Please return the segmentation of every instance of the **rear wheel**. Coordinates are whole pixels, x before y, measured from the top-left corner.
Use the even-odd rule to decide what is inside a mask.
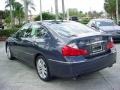
[[[50,81],[51,77],[49,71],[48,64],[47,66],[46,60],[43,56],[39,56],[36,61],[36,66],[37,72],[41,80],[46,81]]]
[[[13,60],[14,58],[12,54],[9,46],[6,46],[6,53],[9,60]]]

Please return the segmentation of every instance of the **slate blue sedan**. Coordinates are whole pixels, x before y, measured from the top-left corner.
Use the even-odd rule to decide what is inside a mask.
[[[21,60],[35,68],[36,68],[38,74],[40,78],[41,79],[45,81],[51,80],[52,77],[64,77],[68,78],[76,77],[80,75],[97,71],[108,67],[112,67],[113,65],[116,61],[116,51],[112,38],[108,35],[104,35],[99,32],[97,32],[88,27],[77,22],[69,21],[44,21],[40,22],[33,22],[25,24],[23,27],[10,37],[6,40],[6,46],[5,44],[7,57],[11,60],[15,59],[16,58],[19,60]]]
[[[90,22],[88,24],[88,26],[93,28],[98,31],[102,31],[102,32],[112,35],[113,40],[116,41],[120,41],[120,26],[119,26],[116,24],[115,24],[113,20],[109,19],[94,19],[90,20]]]

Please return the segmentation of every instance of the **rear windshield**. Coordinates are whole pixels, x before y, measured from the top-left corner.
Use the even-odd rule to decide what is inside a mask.
[[[96,22],[98,26],[114,26],[116,24],[112,21],[100,21]]]
[[[68,23],[54,24],[50,25],[49,27],[54,31],[60,35],[68,37],[71,36],[82,34],[87,33],[85,34],[92,32],[90,33],[95,32],[97,32],[92,29],[86,26],[79,23],[73,22],[75,23]]]

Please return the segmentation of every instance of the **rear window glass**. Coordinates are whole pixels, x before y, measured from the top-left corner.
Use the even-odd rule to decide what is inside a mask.
[[[116,24],[112,21],[97,21],[96,24],[97,22],[97,26],[114,26]]]
[[[73,22],[75,23],[68,23],[54,24],[50,25],[49,27],[53,30],[60,35],[65,36],[72,36],[86,33],[90,33],[95,32],[94,30],[86,26],[79,23]]]

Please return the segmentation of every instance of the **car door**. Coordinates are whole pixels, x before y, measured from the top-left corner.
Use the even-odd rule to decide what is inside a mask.
[[[37,25],[33,25],[32,27],[33,33],[32,32],[33,37],[32,41],[33,40],[32,42],[34,43],[34,49],[33,50],[31,49],[29,49],[33,51],[31,52],[36,53],[40,53],[46,57],[46,58],[50,56],[51,55],[50,50],[51,49],[53,48],[51,46],[54,44],[51,42],[54,42],[53,36],[52,35],[46,27],[41,25],[35,24]]]
[[[29,29],[31,24],[27,24],[25,25],[15,34],[13,38],[14,38],[14,48],[13,46],[15,53],[15,55],[18,59],[23,60],[25,57],[24,51],[25,43],[24,45],[25,41],[23,41],[27,39],[25,38],[29,37],[29,36],[28,32],[27,34],[28,30],[31,30]],[[30,33],[30,32],[29,31],[29,33]]]
[[[48,48],[49,48],[50,40],[50,34],[46,28],[45,27],[38,24],[32,24],[31,28],[30,26],[31,32],[32,33],[28,36],[27,34],[27,38],[25,34],[25,38],[22,38],[22,40],[23,44],[21,50],[22,48],[22,54],[20,55],[24,56],[24,59],[23,60],[29,64],[32,65],[34,60],[35,55],[40,52],[42,53],[47,52]]]
[[[33,41],[35,45],[36,43],[38,47],[39,46],[41,48],[49,48],[47,47],[49,42],[50,41],[48,41],[50,37],[50,35],[48,31],[44,26],[40,25],[36,25],[38,24],[34,25],[33,26],[32,28],[34,32],[33,37]]]

